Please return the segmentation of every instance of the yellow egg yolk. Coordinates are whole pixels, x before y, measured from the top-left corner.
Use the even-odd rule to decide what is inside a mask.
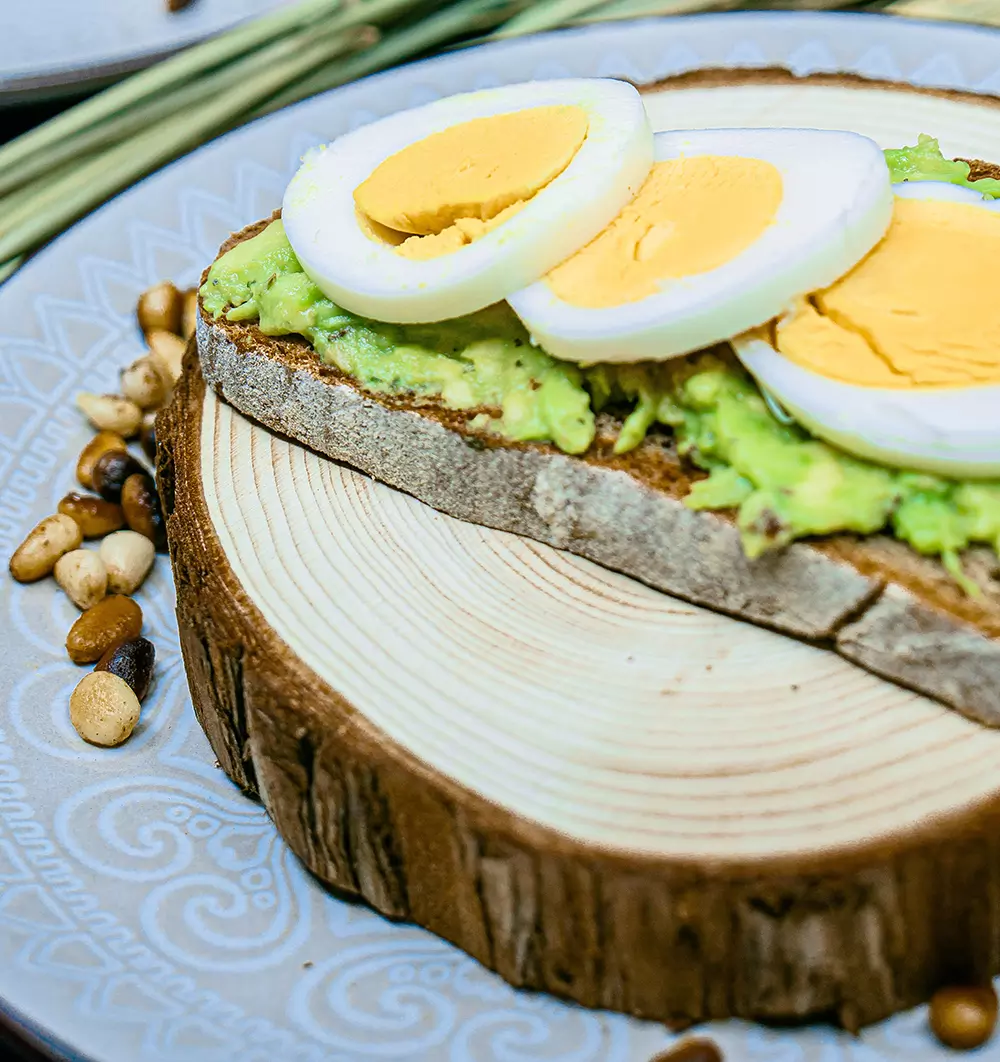
[[[812,297],[776,328],[776,348],[793,362],[823,375],[854,384],[891,388],[958,386],[1000,382],[1000,301],[993,290],[995,265],[1000,259],[1000,216],[975,205],[958,202],[896,198],[891,226],[881,243],[849,273],[830,288]]]
[[[510,218],[541,190],[566,169],[587,136],[589,121],[586,110],[576,105],[551,105],[490,116],[461,123],[412,144],[383,161],[353,193],[365,233],[392,245],[399,254],[414,258],[432,258],[461,248]]]
[[[559,299],[583,308],[606,308],[639,301],[660,291],[664,281],[674,281],[710,271],[728,262],[754,243],[772,223],[783,198],[781,173],[768,161],[742,157],[688,156],[657,163],[632,203],[592,242],[548,274],[546,281]]]

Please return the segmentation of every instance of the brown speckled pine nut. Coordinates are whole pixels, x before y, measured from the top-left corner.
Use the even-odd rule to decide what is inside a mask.
[[[79,547],[82,541],[82,533],[78,524],[70,517],[63,514],[58,514],[46,518],[36,525],[17,549],[9,562],[9,570],[14,579],[23,583],[34,582],[50,574],[61,556]]]
[[[121,506],[96,496],[70,492],[59,502],[58,512],[70,517],[78,524],[85,539],[99,538],[121,529],[125,525],[124,515]]]
[[[650,1062],[723,1062],[723,1056],[721,1051],[714,1041],[708,1039],[695,1037],[685,1039],[666,1051],[658,1053]]]
[[[944,1045],[955,1050],[974,1050],[988,1041],[993,1033],[997,1022],[998,1004],[997,996],[992,986],[953,986],[940,989],[932,997],[929,1010],[929,1021],[931,1029],[937,1039]]]
[[[108,578],[106,567],[96,551],[77,549],[64,554],[57,562],[54,569],[55,580],[75,605],[82,611],[89,609],[105,598],[107,592]]]
[[[156,413],[149,412],[144,415],[143,422],[140,432],[140,442],[144,452],[151,462],[155,462],[156,458],[156,436],[155,429]]]
[[[121,503],[128,526],[152,541],[158,552],[166,549],[166,534],[165,523],[154,481],[151,476],[145,474],[131,475],[124,483],[121,494]]]
[[[152,357],[143,356],[121,371],[120,381],[123,395],[144,410],[157,407],[163,403],[168,391],[167,384]]]
[[[106,452],[114,450],[123,451],[127,449],[126,440],[120,435],[114,432],[103,431],[96,434],[83,449],[78,459],[76,471],[77,478],[80,484],[88,489],[94,489],[93,474],[93,468],[99,458]]]
[[[145,334],[155,331],[164,331],[176,333],[181,332],[183,312],[183,299],[181,293],[172,282],[163,281],[146,290],[140,295],[137,305],[137,318],[140,327]]]
[[[101,431],[112,431],[128,439],[136,434],[141,424],[142,410],[130,399],[117,395],[99,395],[83,391],[76,398],[77,405],[95,428]]]
[[[110,648],[101,658],[94,671],[108,671],[122,678],[131,688],[140,702],[144,700],[151,682],[155,660],[155,646],[146,638],[135,638]]]
[[[181,374],[182,361],[187,347],[186,341],[178,335],[162,331],[150,332],[146,337],[150,350],[150,355],[158,370],[171,387],[176,383]]]
[[[98,459],[93,468],[92,477],[94,489],[106,500],[119,503],[126,480],[133,475],[147,475],[147,471],[142,464],[126,451],[117,451],[109,450]]]
[[[71,659],[78,664],[95,662],[110,648],[118,643],[140,636],[142,624],[142,612],[138,605],[129,598],[121,595],[113,595],[107,597],[81,615],[72,626],[66,639],[66,649]]]
[[[190,288],[183,292],[183,306],[181,335],[186,341],[195,334],[198,314],[198,288]]]
[[[145,580],[155,560],[155,547],[147,537],[135,531],[123,530],[111,534],[102,541],[100,548],[100,555],[108,573],[109,592],[127,595],[134,593]]]
[[[89,743],[103,747],[112,747],[122,744],[132,733],[140,717],[140,705],[137,696],[125,680],[109,671],[94,671],[84,677],[77,686],[70,698],[70,719],[79,736]]]

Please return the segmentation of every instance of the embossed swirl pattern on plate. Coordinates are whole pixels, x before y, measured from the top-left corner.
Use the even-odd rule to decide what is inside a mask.
[[[176,642],[169,582],[162,572],[141,593],[162,666],[137,740],[111,755],[80,746],[65,723],[65,696],[77,672],[64,662],[62,643],[70,613],[49,585],[23,588],[0,581],[4,652],[0,658],[0,996],[77,1050],[101,1062],[130,1062],[137,1057],[173,1062],[355,1062],[363,1058],[472,1062],[640,1062],[671,1039],[662,1029],[517,993],[441,942],[323,894],[295,866],[256,806],[243,801],[221,777],[190,710]],[[112,388],[117,367],[140,351],[131,316],[138,292],[166,275],[192,284],[227,233],[273,210],[296,160],[307,147],[394,109],[464,89],[535,77],[600,74],[649,80],[705,66],[785,64],[799,73],[843,68],[872,76],[985,92],[1000,92],[998,37],[978,31],[865,19],[778,15],[697,19],[607,28],[462,54],[360,83],[219,141],[119,198],[54,244],[0,292],[0,551],[7,554],[69,487],[69,464],[87,436],[70,403],[75,390]],[[823,1030],[777,1031],[734,1024],[711,1030],[731,1058],[759,1062],[929,1062],[946,1056],[932,1048],[919,1010],[869,1031],[858,1041]],[[519,564],[570,594],[573,564],[504,545],[481,555],[490,579]],[[992,108],[974,122],[950,116],[946,147],[958,151],[996,133]],[[687,739],[683,720],[657,731],[661,744]],[[774,722],[793,741],[805,724],[791,715]],[[631,592],[622,608],[643,607],[644,594]],[[924,102],[906,97],[915,122]],[[824,734],[822,717],[811,721],[812,734]]]

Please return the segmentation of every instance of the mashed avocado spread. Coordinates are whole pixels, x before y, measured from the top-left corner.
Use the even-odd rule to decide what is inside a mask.
[[[884,529],[922,553],[938,556],[968,592],[978,588],[962,575],[959,551],[976,542],[1000,551],[1000,482],[960,481],[885,467],[856,459],[776,417],[753,381],[730,361],[710,352],[667,363],[581,367],[556,360],[530,343],[527,332],[505,303],[469,316],[431,325],[393,325],[356,317],[327,299],[302,270],[278,220],[257,235],[233,248],[214,263],[200,292],[207,313],[233,321],[254,321],[266,335],[302,334],[322,359],[376,393],[412,393],[473,414],[469,426],[509,440],[550,442],[568,454],[584,453],[595,439],[595,414],[609,407],[625,417],[614,451],[622,454],[638,446],[656,423],[673,430],[680,452],[709,475],[695,484],[685,502],[693,509],[735,510],[745,549],[751,557],[805,536],[845,531],[867,534]],[[945,159],[934,139],[922,135],[917,146],[885,152],[893,180],[945,180],[1000,197],[1000,180],[969,181],[969,165]]]

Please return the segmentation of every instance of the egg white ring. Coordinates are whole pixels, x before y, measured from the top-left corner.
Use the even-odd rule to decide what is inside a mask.
[[[884,464],[950,476],[993,478],[1000,476],[1000,384],[964,387],[901,389],[867,387],[835,380],[794,363],[758,335],[744,335],[732,340],[733,349],[749,372],[798,422],[816,436],[848,452]],[[896,184],[891,190],[901,198],[965,202],[993,212],[1000,212],[1000,200],[985,200],[974,190],[942,182],[919,181]]]
[[[601,231],[637,193],[652,166],[653,136],[640,95],[630,83],[608,79],[565,79],[533,82],[453,96],[388,117],[354,131],[309,154],[284,193],[283,218],[288,238],[304,269],[328,297],[355,314],[390,322],[434,322],[468,313],[498,301],[539,278]],[[478,118],[546,105],[580,105],[590,120],[586,138],[565,170],[530,199],[511,219],[457,251],[427,260],[410,260],[364,234],[357,221],[353,191],[387,158],[411,144],[457,124]]]
[[[927,181],[902,181],[891,186],[893,194],[897,197],[914,199],[962,202],[995,212],[1000,211],[1000,199],[986,199],[978,192],[973,189],[945,182]]]
[[[813,434],[847,452],[883,464],[944,475],[977,478],[1000,478],[1000,384],[957,389],[907,390],[862,387],[825,377],[789,361],[765,340],[751,335],[731,340],[738,357],[762,388],[766,389],[794,419]]]
[[[910,389],[873,388],[835,380],[793,363],[758,335],[744,335],[732,340],[733,348],[748,371],[799,422],[814,435],[856,455],[885,464],[945,475],[981,478],[1000,477],[1000,385]],[[906,198],[947,200],[970,203],[991,211],[1000,211],[1000,200],[985,200],[972,190],[941,182],[909,182],[893,186],[896,195]]]
[[[882,238],[892,217],[892,194],[883,153],[871,139],[851,132],[790,129],[717,129],[658,133],[653,141],[656,163],[685,155],[743,156],[771,162],[782,175],[783,197],[773,223],[749,248],[712,271],[666,282],[658,293],[636,302],[600,309],[574,306],[559,298],[544,279],[507,298],[538,344],[557,357],[578,362],[627,362],[670,359],[711,345],[761,324],[783,312],[793,298],[829,285],[850,269]]]

